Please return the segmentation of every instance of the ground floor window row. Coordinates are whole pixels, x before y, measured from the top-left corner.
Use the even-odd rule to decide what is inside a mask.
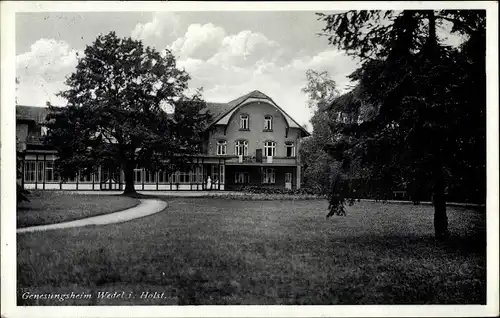
[[[259,183],[272,185],[276,184],[277,180],[277,173],[275,168],[264,168],[260,174],[256,174],[252,175],[252,174],[246,171],[236,171],[234,174],[234,184],[244,184]],[[284,172],[284,184],[291,184],[293,181],[293,176],[292,172]]]
[[[205,183],[210,176],[210,182],[223,183],[225,170],[223,165],[211,165],[204,167],[199,165],[188,171],[177,171],[173,173],[168,173],[165,171],[160,171],[156,172],[141,168],[134,169],[134,182],[137,183],[183,184],[200,183]],[[37,161],[27,160],[24,164],[24,181],[28,183],[54,183],[63,182],[55,167],[55,161]],[[101,169],[97,172],[91,173],[78,173],[74,176],[63,181],[69,183],[73,183],[77,182],[82,183],[103,182],[112,179],[117,182],[124,182],[124,173],[111,173],[106,169]]]
[[[275,169],[271,168],[266,168],[261,176],[261,183],[266,184],[275,184],[276,182],[276,174]],[[250,174],[247,172],[236,172],[235,175],[235,183],[238,184],[247,184],[251,183]],[[291,182],[291,173],[285,173],[285,179],[286,179],[290,180],[287,182]]]

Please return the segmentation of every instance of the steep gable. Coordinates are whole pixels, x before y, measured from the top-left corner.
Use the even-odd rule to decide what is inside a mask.
[[[254,90],[225,104],[223,103],[207,103],[208,110],[213,116],[211,122],[207,128],[219,122],[223,118],[227,119],[227,116],[229,116],[241,105],[245,103],[245,101],[252,99],[263,99],[268,101],[274,106],[281,112],[282,112],[287,121],[293,124],[291,126],[301,129],[305,136],[309,136],[310,134],[281,108],[268,96],[258,90]]]

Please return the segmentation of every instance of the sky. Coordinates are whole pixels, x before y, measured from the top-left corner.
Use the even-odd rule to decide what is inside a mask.
[[[227,102],[254,90],[260,90],[271,98],[301,124],[307,124],[312,114],[307,105],[307,97],[300,89],[306,85],[305,71],[310,68],[319,71],[328,70],[341,90],[349,85],[347,77],[356,67],[357,62],[329,45],[327,39],[317,35],[324,27],[313,11],[227,12],[96,12],[16,13],[16,75],[20,81],[17,87],[17,100],[20,105],[44,106],[47,101],[57,105],[64,105],[65,101],[54,94],[65,89],[64,80],[74,69],[77,63],[77,53],[82,53],[86,45],[90,45],[98,34],[113,31],[119,36],[136,38],[160,51],[169,48],[175,56],[179,67],[184,68],[191,75],[190,88],[202,88],[205,100],[211,102]]]
[[[341,93],[352,86],[347,77],[359,66],[358,62],[330,45],[326,37],[318,36],[325,24],[317,19],[314,11],[161,11],[157,12],[35,12],[16,13],[16,75],[19,80],[16,93],[18,104],[44,107],[48,101],[56,105],[65,105],[65,101],[55,94],[65,89],[64,80],[75,69],[78,54],[82,55],[86,45],[90,45],[98,35],[114,31],[120,36],[138,39],[160,51],[170,49],[175,56],[179,67],[184,68],[191,76],[190,89],[203,88],[203,96],[207,102],[227,102],[254,90],[259,90],[270,97],[299,123],[311,130],[310,120],[312,112],[307,105],[307,97],[300,89],[306,85],[306,70],[327,71],[336,82]]]

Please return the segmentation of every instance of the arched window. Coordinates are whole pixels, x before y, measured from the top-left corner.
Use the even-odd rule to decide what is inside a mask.
[[[248,154],[248,141],[244,140],[239,140],[235,142],[235,155],[239,156],[240,155],[247,156]]]
[[[295,157],[295,147],[293,142],[286,142],[285,145],[285,151],[286,157]]]
[[[240,129],[243,130],[249,130],[249,115],[245,114],[241,114],[240,117]]]
[[[273,141],[266,141],[264,145],[264,152],[265,156],[275,156],[276,154],[276,143]]]
[[[267,131],[272,131],[273,127],[273,117],[269,115],[266,115],[264,118],[264,130]]]
[[[227,142],[224,140],[218,140],[217,143],[217,155],[226,155],[227,153]]]

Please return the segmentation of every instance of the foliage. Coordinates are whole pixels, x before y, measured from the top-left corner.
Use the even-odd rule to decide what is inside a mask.
[[[307,85],[301,89],[308,97],[308,104],[314,113],[311,119],[313,130],[312,136],[305,139],[302,143],[300,149],[300,156],[303,163],[303,170],[302,172],[303,184],[305,188],[313,189],[318,194],[326,194],[329,190],[331,175],[335,173],[331,168],[333,162],[325,150],[325,146],[334,142],[334,136],[329,127],[330,120],[329,115],[325,110],[325,105],[338,94],[335,81],[331,79],[327,71],[319,72],[310,69],[306,71]]]
[[[312,109],[316,109],[322,104],[326,102],[334,96],[338,94],[335,81],[332,79],[327,71],[318,72],[309,68],[306,72],[306,78],[307,82],[306,86],[302,88],[302,92],[308,96],[308,106]]]
[[[84,172],[91,172],[99,166],[122,168],[125,174],[126,194],[135,192],[133,184],[133,169],[138,165],[154,171],[161,170],[170,172],[181,166],[189,164],[189,155],[199,151],[202,130],[209,115],[200,111],[205,107],[205,103],[201,98],[201,90],[190,97],[185,94],[190,77],[185,71],[177,68],[174,56],[167,50],[161,53],[150,47],[144,47],[142,42],[128,38],[118,38],[113,31],[106,35],[99,35],[92,45],[86,47],[84,54],[79,60],[75,71],[66,80],[67,89],[58,94],[69,102],[66,107],[55,107],[49,104],[50,112],[47,118],[49,131],[47,141],[58,150],[58,166],[63,177],[73,176],[78,169]],[[166,109],[171,109],[173,114],[166,113]]]
[[[418,189],[430,183],[435,207],[435,224],[436,238],[447,237],[447,222],[445,196],[446,186],[453,174],[473,161],[484,179],[484,168],[481,169],[482,157],[466,151],[464,144],[468,141],[471,149],[483,150],[481,140],[485,132],[465,133],[463,127],[469,123],[463,115],[473,113],[474,123],[484,128],[483,114],[485,109],[484,96],[479,97],[480,104],[472,104],[461,96],[471,83],[480,95],[485,95],[484,68],[476,68],[475,72],[463,74],[472,62],[475,68],[484,64],[484,53],[476,54],[474,62],[469,52],[444,45],[436,34],[436,30],[444,21],[453,22],[452,32],[467,32],[469,42],[484,35],[484,11],[406,11],[401,12],[353,11],[330,15],[320,14],[320,19],[326,22],[325,32],[330,35],[329,40],[331,44],[363,59],[363,65],[350,76],[359,83],[357,94],[363,102],[373,109],[367,117],[360,121],[356,120],[361,110],[360,103],[353,103],[351,98],[338,98],[329,110],[333,113],[341,112],[348,115],[346,121],[337,126],[345,138],[328,149],[331,155],[342,161],[343,170],[347,172],[355,158],[359,159],[368,177],[389,184],[398,179],[411,184],[411,188]],[[330,204],[333,211],[342,205],[344,178],[336,188],[332,188]],[[484,52],[484,46],[478,46],[479,52]],[[421,194],[416,191],[412,194],[418,198]]]
[[[279,194],[302,195],[313,195],[317,194],[315,190],[310,188],[302,187],[298,189],[289,189],[278,187],[272,187],[252,186],[245,186],[240,189],[244,192],[246,192],[256,194]]]

